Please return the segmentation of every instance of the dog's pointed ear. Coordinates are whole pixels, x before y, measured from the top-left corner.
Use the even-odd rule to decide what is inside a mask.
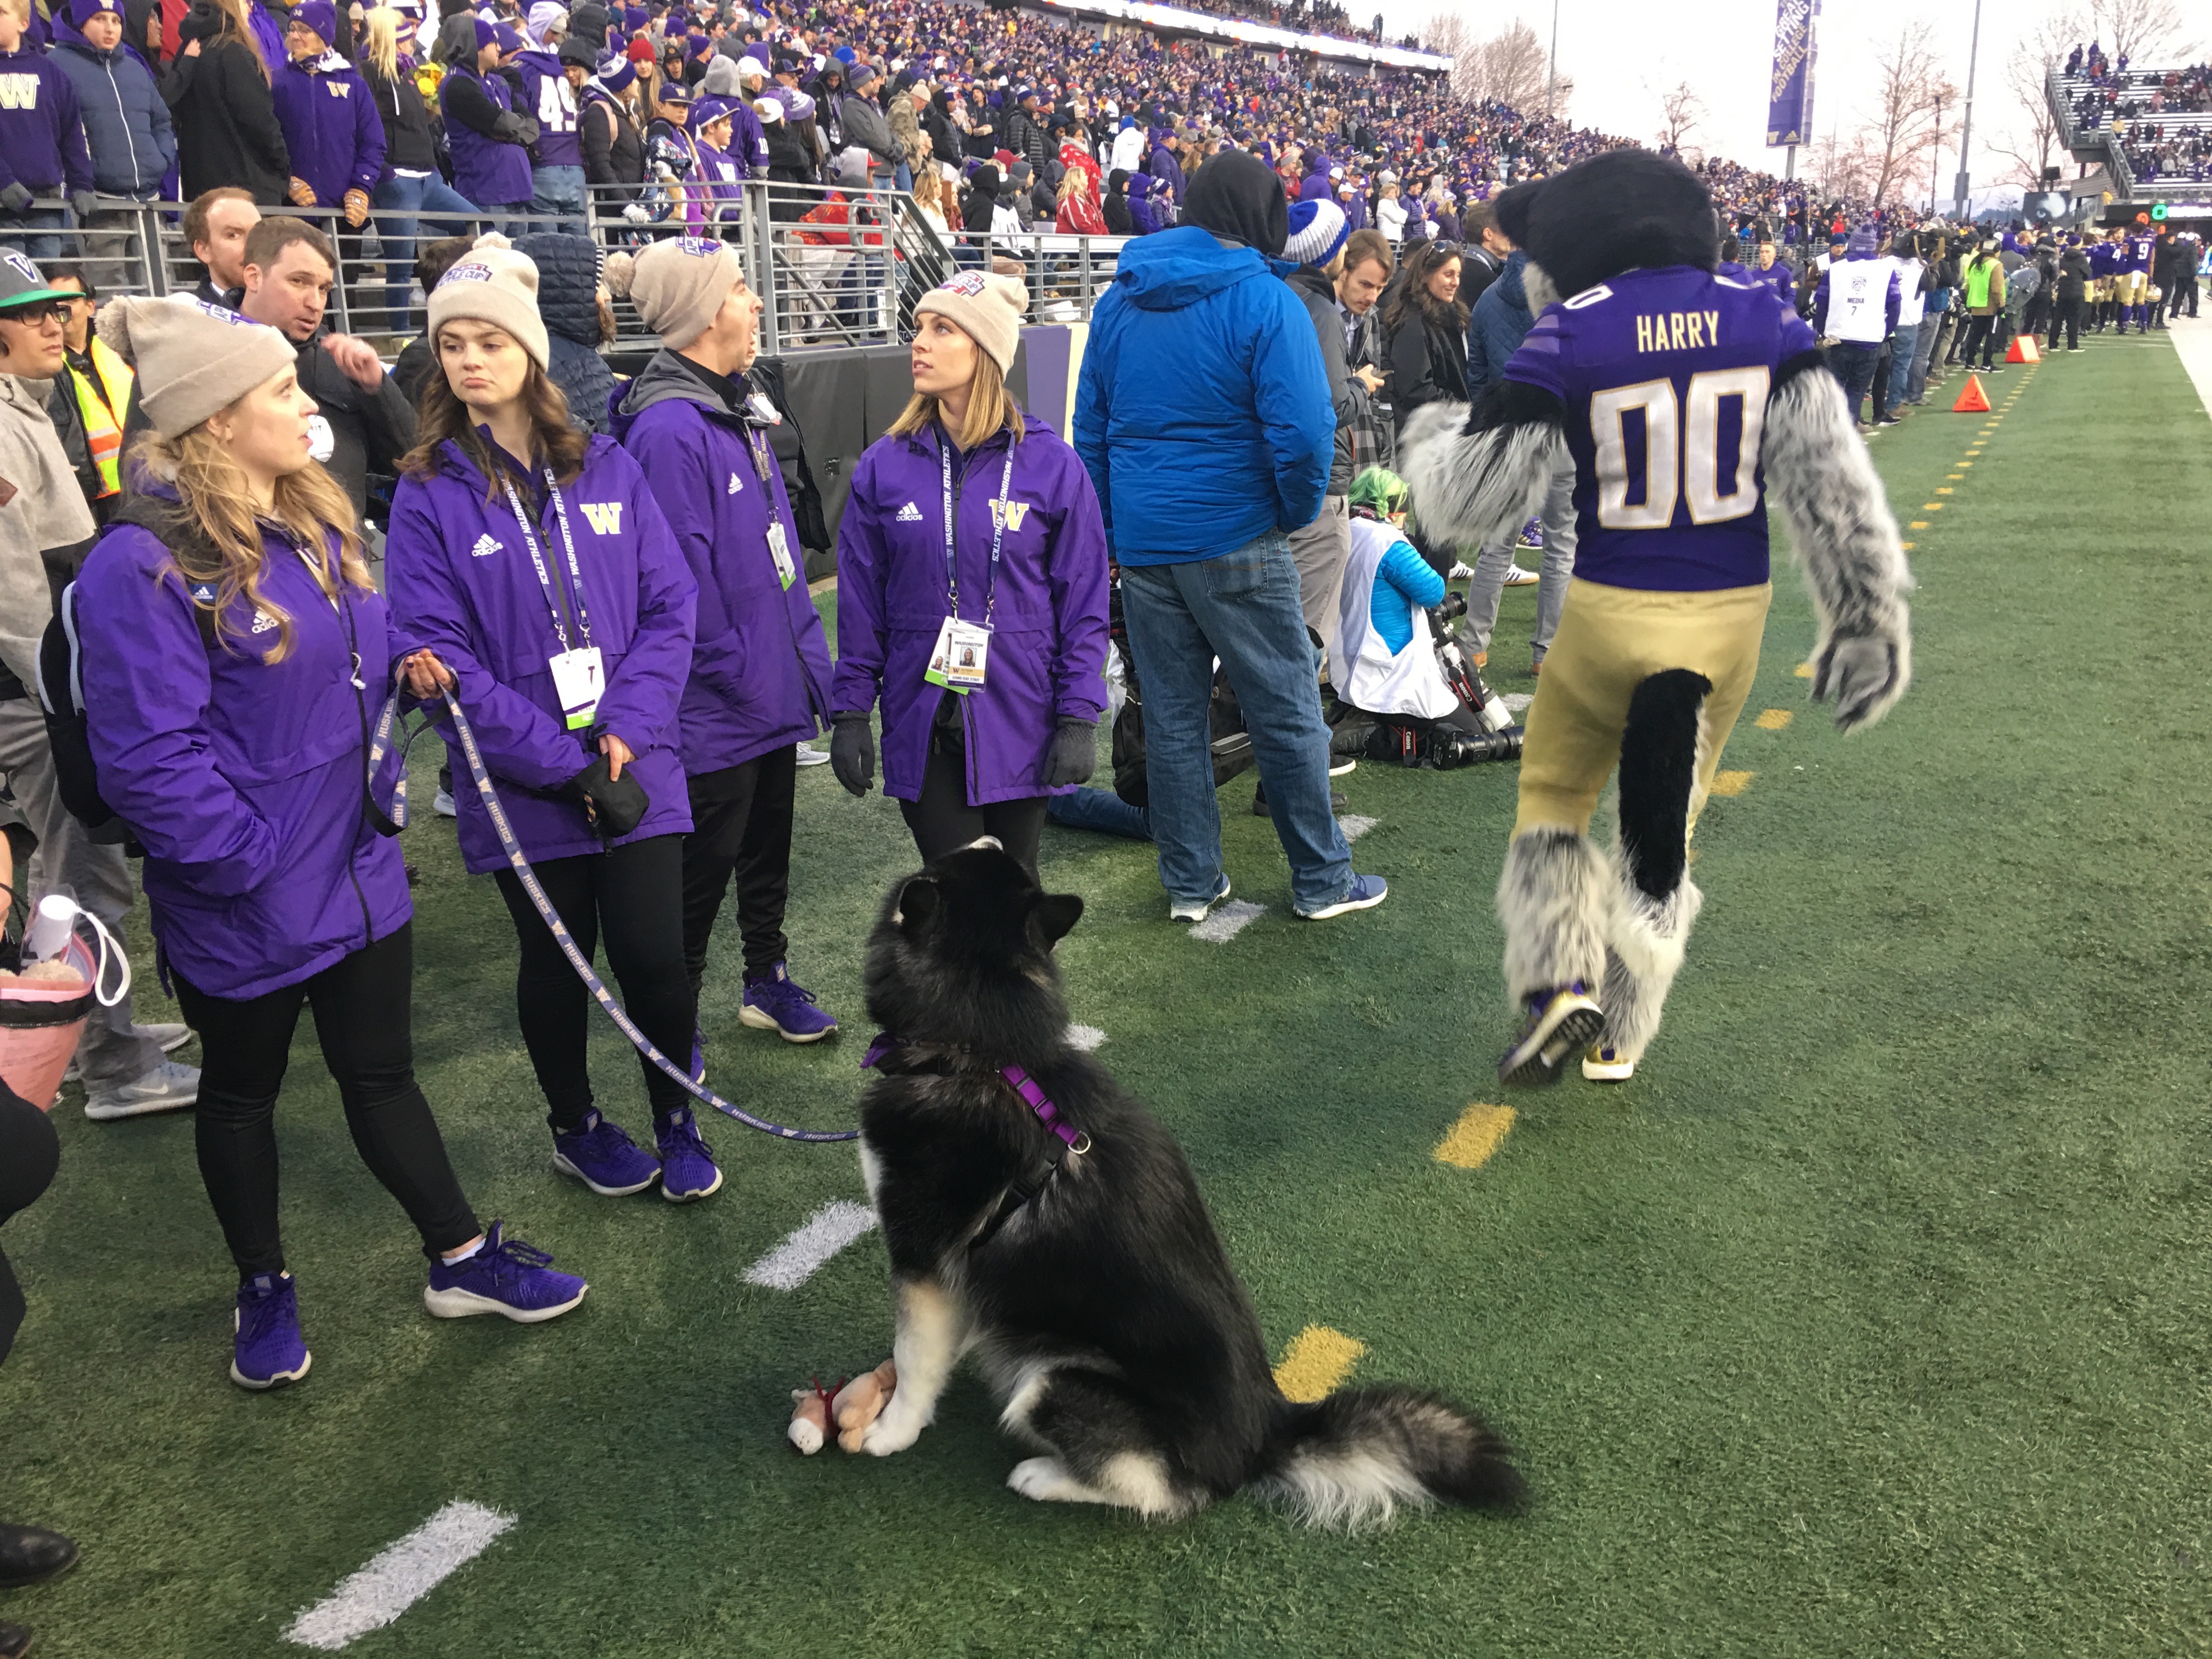
[[[942,898],[937,880],[926,876],[918,876],[908,880],[902,889],[892,920],[908,939],[919,939],[936,915]]]
[[[1036,920],[1048,945],[1054,944],[1069,933],[1079,920],[1085,908],[1082,896],[1073,894],[1047,895],[1040,896],[1036,907]]]

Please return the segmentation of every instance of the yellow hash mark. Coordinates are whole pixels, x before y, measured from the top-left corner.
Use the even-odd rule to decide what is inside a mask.
[[[1799,663],[1793,671],[1794,677],[1802,679],[1813,678],[1813,666],[1808,663]]]
[[[1908,528],[1915,530],[1923,530],[1929,527],[1928,521],[1923,520],[1909,521]]]
[[[1492,1156],[1516,1120],[1516,1115],[1511,1107],[1476,1103],[1467,1109],[1433,1151],[1435,1160],[1465,1169],[1478,1169]]]
[[[1951,486],[1938,486],[1934,493],[1940,495],[1949,495],[1956,492]]]
[[[1761,729],[1778,731],[1788,727],[1794,717],[1794,711],[1779,708],[1770,708],[1762,712],[1756,719],[1755,725]]]
[[[1910,542],[1901,542],[1900,546],[1903,550],[1910,551],[1914,550],[1917,546],[1917,543]]]
[[[1297,1403],[1313,1403],[1326,1397],[1341,1385],[1366,1349],[1364,1344],[1329,1328],[1316,1325],[1307,1327],[1291,1340],[1274,1373],[1275,1382],[1285,1397]]]
[[[1931,511],[1942,511],[1948,504],[1940,501],[1926,503],[1923,510]]]
[[[1963,480],[1964,474],[1961,471],[1947,475],[1948,481],[1954,483]],[[1972,463],[1961,463],[1960,465],[1970,465]]]
[[[1710,792],[1713,795],[1729,798],[1735,798],[1743,793],[1755,775],[1749,770],[1721,770],[1715,775]]]

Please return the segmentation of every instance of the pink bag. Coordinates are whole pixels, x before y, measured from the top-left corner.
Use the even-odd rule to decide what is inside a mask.
[[[50,1111],[97,994],[97,984],[108,956],[108,941],[102,928],[100,957],[97,961],[81,936],[73,932],[60,963],[74,971],[74,978],[27,978],[0,975],[0,1079],[21,1099]],[[123,983],[112,999],[100,997],[103,1006],[119,1000],[130,986],[128,963],[122,963]],[[119,947],[112,954],[122,963]]]

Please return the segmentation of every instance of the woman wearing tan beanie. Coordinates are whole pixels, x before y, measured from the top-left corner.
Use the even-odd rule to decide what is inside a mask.
[[[839,533],[839,657],[833,689],[833,769],[856,797],[871,787],[875,763],[869,711],[881,702],[885,793],[897,799],[925,861],[988,834],[1034,872],[1048,795],[1073,790],[1094,771],[1097,723],[1104,708],[1108,562],[1103,521],[1090,477],[1074,452],[1043,422],[1024,414],[1006,390],[1027,295],[1019,281],[967,271],[920,300],[911,357],[915,395],[890,430],[860,458]]]
[[[200,1171],[240,1272],[232,1377],[242,1388],[262,1390],[303,1377],[310,1364],[280,1237],[273,1112],[301,1006],[307,1005],[357,1148],[418,1228],[430,1266],[425,1305],[441,1317],[494,1311],[524,1323],[551,1318],[581,1302],[584,1281],[548,1269],[542,1254],[477,1226],[411,1067],[411,902],[398,843],[370,828],[362,809],[368,732],[398,675],[419,696],[434,690],[435,667],[392,629],[368,571],[349,497],[309,453],[312,402],[298,384],[294,347],[279,331],[196,300],[117,299],[99,313],[100,335],[132,366],[152,428],[125,454],[135,491],[88,559],[74,592],[88,736],[104,799],[146,848],[143,881],[161,954],[204,1054],[195,1133]]]
[[[512,832],[568,933],[588,957],[600,937],[629,1016],[665,1054],[690,1053],[696,1007],[682,949],[682,842],[693,826],[678,745],[678,702],[691,667],[696,586],[637,464],[611,439],[578,432],[547,369],[547,333],[536,307],[537,266],[499,237],[486,237],[446,273],[428,298],[429,333],[440,369],[424,385],[418,447],[403,459],[387,545],[389,592],[398,623],[449,665]],[[514,872],[479,790],[457,776],[459,848],[471,873],[494,872],[520,942],[516,1000],[521,1030],[549,1109],[556,1169],[611,1197],[659,1187],[672,1202],[705,1198],[722,1183],[682,1086],[641,1057],[660,1155],[657,1159],[595,1109],[586,1060],[589,997]]]

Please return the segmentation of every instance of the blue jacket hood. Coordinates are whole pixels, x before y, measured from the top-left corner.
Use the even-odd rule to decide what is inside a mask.
[[[1224,246],[1207,231],[1194,226],[1184,226],[1157,234],[1124,246],[1115,280],[1133,304],[1148,311],[1181,310],[1242,282],[1271,277],[1267,260],[1253,248]]]

